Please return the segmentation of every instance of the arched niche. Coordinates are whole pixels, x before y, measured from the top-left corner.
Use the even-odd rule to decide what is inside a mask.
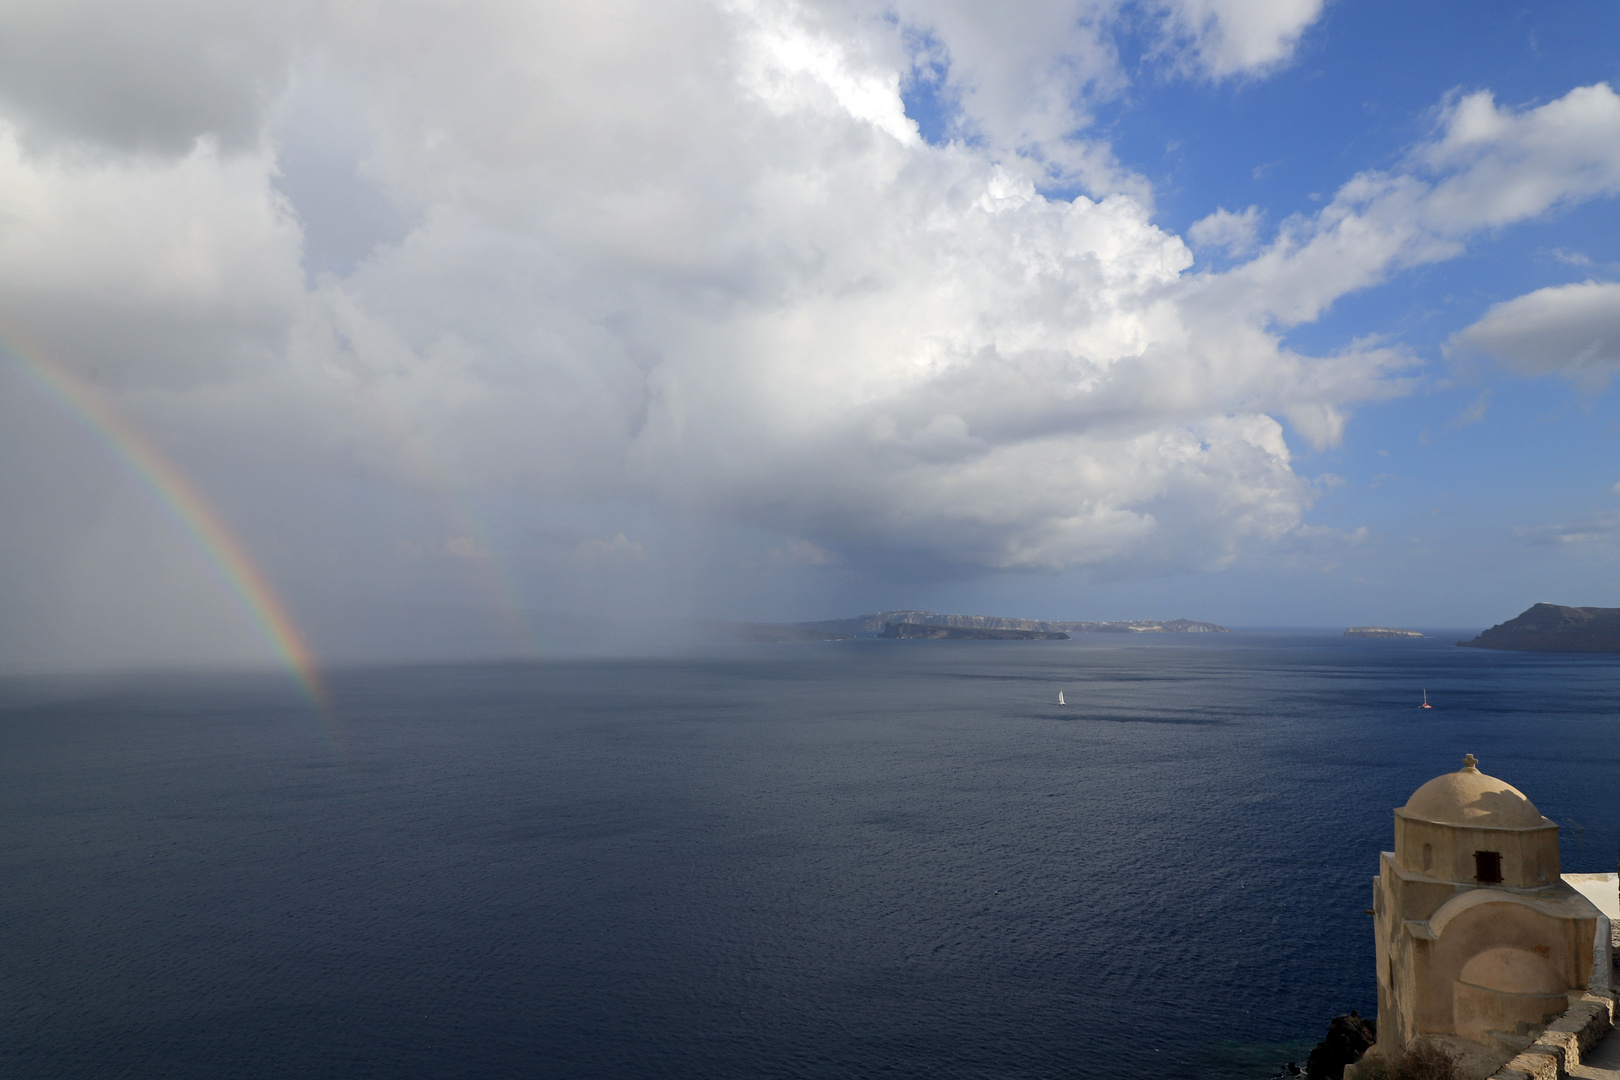
[[[1456,1034],[1480,1042],[1488,1042],[1492,1032],[1513,1033],[1519,1023],[1537,1025],[1566,1008],[1568,989],[1561,974],[1546,957],[1530,949],[1497,946],[1479,953],[1465,962],[1453,984],[1453,1021]]]

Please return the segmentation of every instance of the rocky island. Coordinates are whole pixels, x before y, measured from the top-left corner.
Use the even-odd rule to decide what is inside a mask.
[[[1047,621],[976,615],[944,614],[913,610],[894,610],[842,619],[793,625],[826,632],[860,635],[881,635],[889,624],[914,624],[961,629],[1034,631],[1046,633],[1228,633],[1226,628],[1213,623],[1183,619],[1100,622],[1076,621]]]
[[[1424,635],[1417,631],[1380,627],[1353,627],[1347,629],[1343,635],[1347,637],[1400,638],[1421,639]]]
[[[1228,633],[1228,629],[1214,623],[1183,619],[1098,622],[1086,621],[1045,621],[993,616],[948,614],[911,610],[892,610],[840,619],[789,623],[735,623],[718,620],[704,621],[705,632],[713,639],[770,643],[837,641],[855,637],[974,640],[1063,640],[1075,633],[1155,634],[1166,633]]]
[[[1070,636],[1067,632],[993,628],[958,627],[909,622],[890,622],[885,625],[881,637],[893,639],[966,640],[1069,640]]]
[[[1546,603],[1537,603],[1515,618],[1486,630],[1474,639],[1457,643],[1467,647],[1530,651],[1620,653],[1620,608],[1570,607]]]

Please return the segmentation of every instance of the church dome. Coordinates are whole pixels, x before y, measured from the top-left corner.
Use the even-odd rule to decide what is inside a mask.
[[[1479,828],[1525,828],[1551,824],[1521,791],[1503,781],[1480,772],[1472,754],[1466,756],[1463,769],[1437,777],[1421,786],[1411,797],[1403,810],[1410,817],[1443,824]]]

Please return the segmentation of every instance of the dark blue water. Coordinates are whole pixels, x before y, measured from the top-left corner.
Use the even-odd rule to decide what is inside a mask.
[[[1562,825],[1564,870],[1613,870],[1620,822],[1620,658],[1490,653],[1430,642],[1352,642],[1330,636],[1088,637],[1067,643],[881,642],[766,647],[729,657],[335,671],[333,715],[319,717],[275,676],[158,677],[0,682],[0,1074],[9,1077],[894,1077],[1267,1077],[1285,1057],[1301,1058],[1335,1012],[1374,1008],[1369,883],[1396,804],[1470,751]],[[1436,710],[1414,709],[1425,686]]]

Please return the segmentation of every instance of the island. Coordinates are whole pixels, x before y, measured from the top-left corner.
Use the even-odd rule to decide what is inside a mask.
[[[913,624],[960,629],[1033,631],[1045,633],[1109,633],[1132,634],[1157,633],[1228,633],[1227,628],[1213,623],[1184,619],[1099,622],[1081,621],[1047,621],[995,616],[946,614],[914,610],[893,610],[841,619],[791,625],[822,631],[863,636],[881,636],[888,624]]]
[[[1425,637],[1421,632],[1402,629],[1379,627],[1352,627],[1344,631],[1345,637],[1396,638],[1419,639]]]
[[[891,622],[886,624],[880,637],[892,639],[963,640],[1069,640],[1070,634],[1059,631],[1050,631],[992,628],[946,626],[912,622]]]
[[[1457,642],[1460,646],[1509,650],[1563,652],[1620,653],[1620,608],[1570,607],[1547,603],[1537,603],[1515,618],[1486,630],[1473,640]]]
[[[769,643],[836,642],[854,637],[953,640],[1067,640],[1074,633],[1157,634],[1230,633],[1228,629],[1215,623],[1185,619],[1112,621],[1047,621],[998,616],[947,614],[908,609],[885,611],[839,619],[792,623],[736,622],[714,619],[698,620],[697,634],[710,640]]]

